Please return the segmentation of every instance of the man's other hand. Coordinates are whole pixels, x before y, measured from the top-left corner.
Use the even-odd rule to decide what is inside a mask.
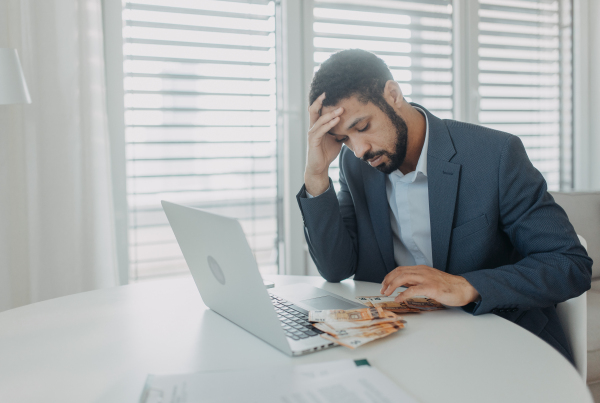
[[[447,306],[463,306],[475,301],[479,298],[479,294],[475,288],[463,277],[449,274],[439,270],[423,265],[416,266],[402,266],[398,267],[391,272],[387,274],[382,283],[381,294],[389,296],[399,287],[404,286],[409,288],[398,295],[395,299],[398,302],[402,302],[409,298],[417,296],[425,296],[433,299]]]

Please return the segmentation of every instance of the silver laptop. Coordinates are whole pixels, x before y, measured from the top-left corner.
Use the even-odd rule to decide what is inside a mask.
[[[267,291],[248,243],[241,226],[237,220],[209,213],[198,209],[162,201],[162,205],[202,298],[205,304],[214,311],[288,355],[297,356],[336,346],[319,336],[321,332],[308,323],[308,311],[319,309],[341,309],[364,308],[364,306],[318,288],[304,284],[277,286]]]

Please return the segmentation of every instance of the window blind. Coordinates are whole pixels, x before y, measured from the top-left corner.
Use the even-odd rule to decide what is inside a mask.
[[[133,280],[188,271],[187,267],[160,204],[162,199],[199,208],[239,219],[263,273],[277,273],[277,224],[276,125],[275,6],[273,1],[179,0],[138,0],[124,2],[124,55],[127,174],[129,212],[130,276]]]
[[[362,1],[334,0],[315,0],[314,4],[313,40],[315,69],[333,53],[340,50],[352,48],[359,48],[370,51],[385,61],[402,90],[406,99],[422,105],[440,118],[452,118],[453,99],[452,46],[452,12],[451,1],[438,0],[414,1],[379,0],[366,2]],[[330,168],[330,176],[339,191],[339,166],[337,158]]]
[[[484,125],[520,136],[533,163],[546,179],[550,189],[555,190],[571,186],[571,138],[572,134],[571,47],[571,10],[570,1],[547,0],[479,0],[479,91],[480,99],[479,122]]]

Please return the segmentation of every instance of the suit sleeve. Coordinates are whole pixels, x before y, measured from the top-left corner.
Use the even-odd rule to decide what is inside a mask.
[[[340,190],[336,195],[331,178],[328,190],[324,193],[314,198],[308,198],[304,185],[297,195],[297,199],[304,221],[304,231],[310,254],[314,261],[320,274],[329,282],[338,282],[351,276],[355,273],[357,264],[357,236],[355,210],[342,167],[340,167]]]
[[[579,240],[563,209],[555,203],[540,172],[532,166],[520,138],[510,135],[505,144],[500,158],[499,175],[499,195],[500,225],[516,249],[523,258],[514,264],[467,273],[462,276],[481,294],[481,300],[471,307],[475,315],[487,313],[496,309],[509,308],[524,309],[548,307],[580,295],[590,288],[592,262]]]

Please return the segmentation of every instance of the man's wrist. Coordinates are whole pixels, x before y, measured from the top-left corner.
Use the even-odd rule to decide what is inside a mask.
[[[479,293],[465,278],[461,276],[462,280],[463,280],[464,294],[466,296],[467,302],[464,304],[466,305],[470,303],[477,302],[481,300],[481,297]]]
[[[320,195],[326,191],[329,187],[329,179],[328,175],[322,176],[317,176],[317,177],[305,175],[304,180],[305,178],[305,184],[306,192],[316,197]]]

